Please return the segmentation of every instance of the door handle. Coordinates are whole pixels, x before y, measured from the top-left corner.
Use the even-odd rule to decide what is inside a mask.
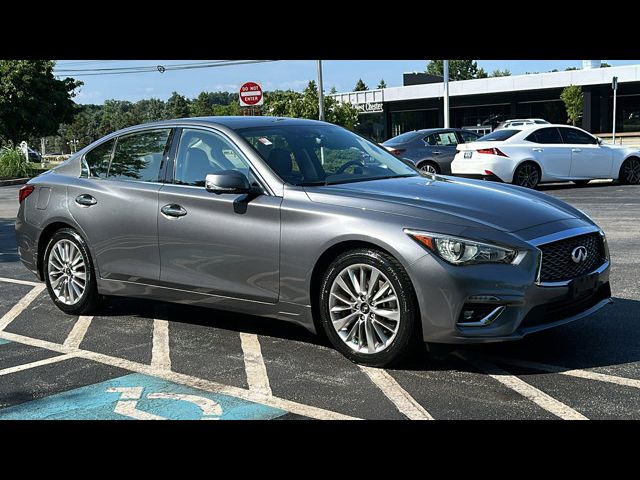
[[[175,204],[170,204],[162,207],[160,212],[166,216],[177,218],[184,216],[188,213],[184,208],[179,205]]]
[[[578,148],[574,148],[573,147],[572,152],[577,152],[575,153],[580,152],[582,151],[582,150]]]
[[[81,194],[75,198],[75,202],[79,205],[83,207],[89,207],[94,205],[98,202],[97,201],[94,197],[88,194]]]
[[[537,152],[543,152],[544,150],[543,148],[535,147],[537,148],[532,148],[532,151]]]
[[[434,155],[439,155],[441,152],[437,150],[433,150],[431,153]]]

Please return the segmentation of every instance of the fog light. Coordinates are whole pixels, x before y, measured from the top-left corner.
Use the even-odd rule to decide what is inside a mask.
[[[469,327],[481,327],[489,325],[495,321],[505,309],[506,307],[503,305],[487,303],[466,303],[463,307],[457,323],[458,326]]]

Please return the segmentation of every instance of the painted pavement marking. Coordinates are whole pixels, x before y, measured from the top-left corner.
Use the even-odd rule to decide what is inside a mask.
[[[78,348],[84,338],[94,316],[80,316],[77,321],[73,328],[64,342],[65,346],[73,348]]]
[[[42,284],[38,284],[33,288],[0,319],[0,331],[2,331],[23,311],[28,307],[43,290],[45,290],[46,286]]]
[[[258,335],[241,332],[240,336],[243,353],[248,386],[250,391],[269,397],[273,395],[271,390],[264,360],[261,351]]]
[[[0,420],[17,419],[34,420],[38,419],[63,420],[119,419],[187,420],[239,420],[243,419],[264,420],[276,418],[287,414],[286,410],[269,406],[223,394],[210,392],[147,375],[131,374],[94,384],[74,389],[0,410]]]
[[[0,370],[0,376],[2,376],[34,368],[67,360],[78,356],[74,353],[69,353],[33,362],[4,369]]]
[[[152,356],[151,365],[156,368],[167,370],[171,370],[171,365],[169,343],[169,323],[165,320],[154,319],[153,324],[153,335]]]
[[[475,357],[464,354],[458,351],[453,353],[458,357],[483,371],[489,376],[533,402],[545,410],[555,415],[564,420],[588,420],[588,418],[565,404],[555,399],[549,395],[525,382],[516,376],[512,375],[506,371],[501,369],[495,365]]]
[[[374,368],[360,365],[360,367],[369,378],[396,407],[400,413],[412,420],[433,420],[432,416],[407,392],[400,385],[388,372],[382,369]]]
[[[493,361],[519,367],[559,374],[573,377],[609,383],[636,388],[640,388],[640,380],[606,374],[580,369],[569,369],[565,367],[551,365],[523,360],[513,359],[502,357],[492,357]]]
[[[43,285],[42,283],[22,280],[3,277],[0,277],[0,282],[4,282],[18,284],[23,285],[34,286],[32,287]]]
[[[288,411],[306,417],[323,420],[353,420],[358,418],[325,409],[304,404],[274,396],[270,397],[242,388],[226,385],[185,374],[171,371],[158,369],[152,366],[128,360],[94,352],[73,348],[47,341],[7,332],[0,332],[0,338],[63,353],[76,353],[77,357],[91,360],[139,373],[213,393],[223,394],[254,402],[258,402],[267,406]]]
[[[0,339],[0,345],[6,344],[8,343],[12,343],[8,340],[2,339]]]

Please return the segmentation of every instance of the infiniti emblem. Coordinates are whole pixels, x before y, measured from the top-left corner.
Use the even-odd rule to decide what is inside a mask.
[[[571,254],[571,258],[574,263],[578,264],[583,262],[587,259],[588,253],[587,248],[583,246],[579,246],[575,248],[574,248]]]

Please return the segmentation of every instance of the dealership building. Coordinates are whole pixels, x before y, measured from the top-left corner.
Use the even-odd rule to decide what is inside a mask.
[[[560,98],[562,90],[569,85],[579,85],[583,92],[583,114],[579,126],[595,134],[605,134],[612,131],[613,103],[612,79],[618,78],[616,123],[616,132],[640,132],[640,65],[599,68],[600,61],[584,61],[582,70],[575,70],[456,81],[449,82],[450,102],[450,126],[475,130],[482,133],[489,131],[500,121],[512,118],[542,118],[553,123],[567,123],[566,107]],[[404,74],[403,86],[372,90],[332,94],[339,101],[352,103],[359,111],[359,122],[356,128],[358,132],[377,141],[382,141],[407,131],[426,128],[442,127],[444,123],[443,101],[444,85],[441,77],[414,72]]]

